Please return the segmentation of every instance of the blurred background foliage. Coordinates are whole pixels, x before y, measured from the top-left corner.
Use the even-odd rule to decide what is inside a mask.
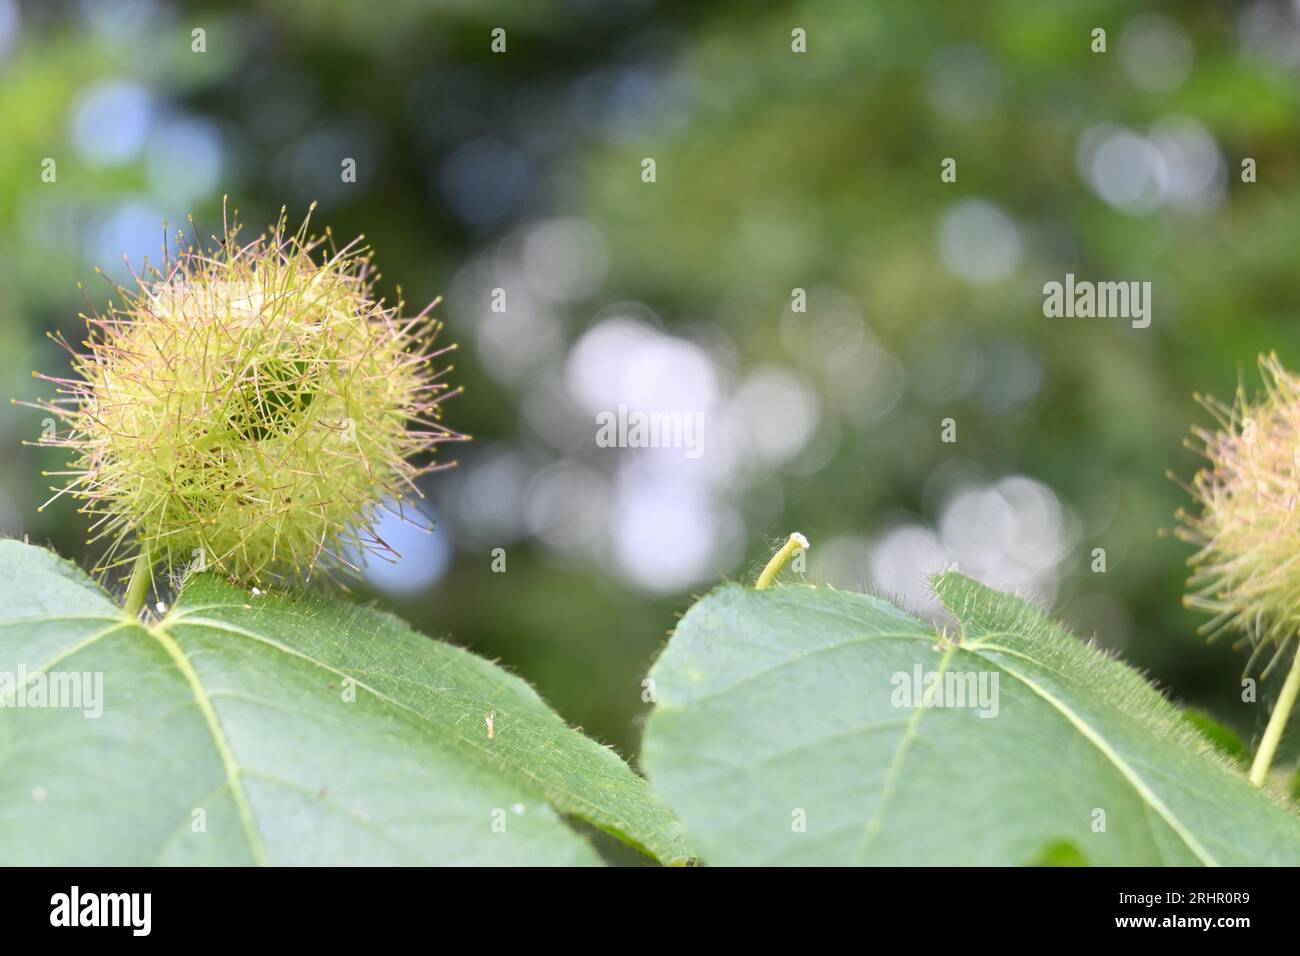
[[[315,223],[373,243],[386,291],[418,306],[440,294],[466,395],[448,405],[448,424],[475,435],[455,471],[431,477],[426,488],[434,535],[385,525],[403,560],[371,567],[361,591],[425,629],[503,661],[532,682],[572,722],[634,757],[645,708],[640,681],[678,613],[719,578],[750,576],[777,540],[796,528],[812,539],[808,578],[883,592],[929,614],[925,572],[953,564],[989,583],[1030,595],[1142,669],[1171,693],[1253,737],[1267,712],[1239,700],[1244,654],[1203,643],[1180,600],[1188,548],[1159,534],[1183,500],[1167,469],[1188,478],[1198,465],[1182,438],[1204,416],[1191,396],[1256,386],[1255,355],[1270,348],[1298,367],[1300,16],[1295,3],[1124,2],[656,2],[652,0],[282,0],[248,3],[0,1],[0,377],[19,399],[43,393],[30,370],[59,374],[67,358],[42,336],[50,328],[78,340],[78,312],[110,295],[93,267],[126,282],[123,260],[158,259],[163,222],[217,232],[225,193],[252,231],[318,201]],[[0,523],[87,564],[84,526],[70,504],[37,513],[58,454],[18,446],[40,436],[41,413],[13,408],[0,424]],[[1042,286],[1070,272],[1082,279],[1151,281],[1153,324],[1043,317]],[[702,415],[702,451],[597,448],[594,415],[619,407]],[[1240,181],[1244,157],[1257,161],[1258,183]],[[940,182],[941,161],[957,160],[957,182]],[[792,29],[806,30],[807,53],[791,52]],[[1106,29],[1106,53],[1091,52],[1093,28]],[[493,28],[506,29],[506,53],[490,50]],[[940,441],[942,419],[956,421],[957,442]],[[505,548],[507,572],[492,572],[492,549]],[[356,160],[356,183],[342,181],[343,160]],[[655,159],[656,182],[642,181],[643,159]]]

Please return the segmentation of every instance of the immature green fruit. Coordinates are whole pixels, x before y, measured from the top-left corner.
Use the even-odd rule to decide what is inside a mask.
[[[1189,490],[1199,506],[1199,513],[1179,512],[1178,536],[1200,547],[1189,561],[1193,569],[1186,604],[1215,615],[1205,628],[1215,633],[1225,628],[1239,628],[1262,648],[1283,646],[1300,631],[1300,433],[1300,378],[1285,369],[1274,353],[1259,358],[1265,389],[1253,402],[1240,389],[1233,406],[1211,399],[1201,399],[1218,421],[1219,430],[1194,429],[1195,447],[1208,461],[1195,476]]]
[[[143,552],[149,563],[175,570],[200,564],[248,583],[274,576],[306,577],[319,567],[340,567],[348,552],[387,549],[370,524],[380,504],[415,493],[417,476],[435,468],[431,453],[436,444],[463,438],[440,424],[440,402],[453,394],[432,361],[452,348],[431,349],[440,324],[428,316],[432,305],[410,319],[374,296],[370,255],[357,242],[335,251],[330,236],[307,239],[306,225],[286,236],[284,214],[271,232],[240,246],[234,224],[211,251],[189,246],[143,277],[102,315],[86,316],[88,353],[74,355],[75,379],[55,379],[64,397],[42,406],[61,416],[70,428],[50,441],[76,450],[69,483],[59,493],[79,499],[94,521],[95,538],[111,540],[102,568],[124,564]]]

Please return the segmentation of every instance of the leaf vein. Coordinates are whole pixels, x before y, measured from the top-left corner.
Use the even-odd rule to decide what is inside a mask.
[[[189,686],[217,750],[254,860],[259,865],[268,865],[267,853],[257,828],[245,790],[239,781],[240,769],[232,751],[231,746],[204,686],[188,657],[164,626],[160,625],[148,631],[162,645]]]
[[[1219,866],[1218,862],[1128,762],[1122,758],[1095,729],[1067,704],[1031,678],[1006,663],[977,653],[1018,680],[1059,712],[1117,769],[1144,802],[1157,812],[1170,828],[1202,862],[1209,866]],[[976,651],[992,651],[1035,663],[1033,659],[1022,653],[997,645],[981,643]]]

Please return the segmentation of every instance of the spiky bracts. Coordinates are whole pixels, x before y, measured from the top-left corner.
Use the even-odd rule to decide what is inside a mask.
[[[40,406],[61,417],[68,429],[41,443],[63,445],[77,452],[59,495],[73,496],[93,518],[93,540],[109,540],[101,571],[127,563],[143,552],[150,564],[175,571],[198,564],[250,583],[272,576],[308,577],[317,569],[347,564],[346,553],[389,550],[372,529],[377,507],[419,493],[415,478],[438,467],[431,454],[437,444],[463,438],[440,423],[440,403],[453,393],[432,362],[454,346],[433,350],[439,326],[428,307],[410,319],[375,297],[370,255],[357,241],[335,250],[330,236],[307,238],[307,223],[290,236],[283,214],[273,231],[241,246],[233,224],[210,250],[191,244],[137,278],[135,289],[120,288],[105,314],[89,314],[86,353],[73,352],[74,379],[53,379],[61,396]]]
[[[1188,563],[1193,569],[1185,604],[1214,615],[1204,628],[1214,634],[1226,628],[1240,629],[1256,643],[1259,652],[1271,646],[1279,654],[1300,631],[1300,447],[1300,378],[1285,369],[1273,353],[1259,359],[1265,389],[1253,402],[1240,387],[1232,406],[1213,399],[1197,397],[1218,421],[1218,431],[1195,428],[1189,444],[1208,459],[1188,488],[1200,509],[1195,515],[1180,509],[1177,536],[1199,547]]]

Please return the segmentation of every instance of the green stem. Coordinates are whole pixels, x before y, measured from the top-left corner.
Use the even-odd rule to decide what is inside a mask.
[[[810,546],[808,540],[801,534],[795,531],[769,561],[757,579],[755,585],[756,590],[766,589],[772,585],[780,572],[786,565],[797,551],[807,551]]]
[[[1256,786],[1262,786],[1266,777],[1292,710],[1300,693],[1300,650],[1294,657],[1280,696],[1274,708],[1252,765],[1249,776],[1250,782]]]
[[[148,587],[152,579],[152,563],[150,553],[142,550],[135,560],[132,571],[124,603],[124,609],[127,614],[133,617],[138,615],[144,604]]]

